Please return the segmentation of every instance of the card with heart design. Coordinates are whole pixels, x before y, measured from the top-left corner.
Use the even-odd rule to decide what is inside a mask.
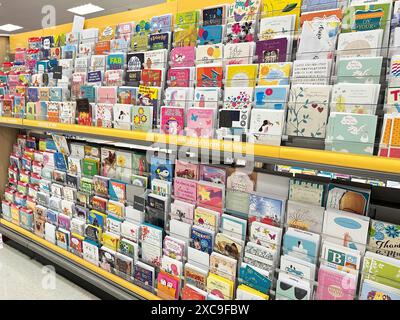
[[[290,91],[290,96],[288,106],[288,116],[287,120],[286,133],[291,136],[319,138],[325,138],[327,122],[329,101],[331,87],[323,85],[293,85]]]

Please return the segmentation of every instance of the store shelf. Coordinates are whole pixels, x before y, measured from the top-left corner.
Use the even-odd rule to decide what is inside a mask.
[[[254,144],[181,136],[172,136],[156,133],[83,126],[72,124],[67,124],[44,121],[28,120],[0,117],[0,125],[16,128],[31,130],[42,130],[109,140],[120,142],[128,142],[140,145],[164,148],[184,147],[189,151],[198,153],[208,150],[219,157],[223,156],[238,155],[254,156],[254,160],[266,163],[296,166],[313,169],[358,176],[373,179],[400,181],[400,159],[387,158],[375,156],[368,156],[333,152],[329,151],[280,146],[254,145]]]
[[[0,219],[0,233],[14,241],[24,246],[85,280],[113,296],[119,299],[131,300],[134,299],[161,300],[157,296],[129,282],[94,265],[63,249],[33,234],[26,230],[3,219]]]

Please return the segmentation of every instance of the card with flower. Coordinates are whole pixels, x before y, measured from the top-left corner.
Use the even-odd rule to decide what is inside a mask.
[[[249,42],[253,42],[255,38],[256,21],[254,20],[250,20],[252,21],[231,22],[227,24],[226,41],[226,43],[236,43]]]
[[[133,130],[146,131],[150,131],[152,130],[153,118],[153,107],[151,106],[133,106],[132,117],[133,117],[132,122],[132,126]]]
[[[113,104],[112,104],[99,103],[95,105],[95,125],[99,127],[112,128],[113,124]]]
[[[224,93],[225,93],[224,102],[224,109],[251,109],[253,101],[254,89],[253,87],[226,87]]]

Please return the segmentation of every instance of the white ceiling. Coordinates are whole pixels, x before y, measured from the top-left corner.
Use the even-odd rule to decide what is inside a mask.
[[[42,20],[44,16],[41,12],[43,7],[50,4],[56,8],[56,25],[58,25],[72,22],[74,14],[67,11],[67,9],[89,3],[97,5],[105,9],[104,11],[84,16],[87,19],[114,13],[130,10],[162,3],[166,0],[50,0],[0,0],[0,25],[9,24],[7,23],[18,25],[24,28],[16,31],[12,33],[18,33],[41,29],[42,29]]]

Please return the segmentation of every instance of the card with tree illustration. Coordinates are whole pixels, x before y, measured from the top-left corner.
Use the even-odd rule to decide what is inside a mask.
[[[296,85],[291,87],[288,108],[288,114],[286,132],[289,136],[294,136],[318,138],[324,138],[326,134],[326,129],[327,123],[329,102],[331,87],[323,85]]]

